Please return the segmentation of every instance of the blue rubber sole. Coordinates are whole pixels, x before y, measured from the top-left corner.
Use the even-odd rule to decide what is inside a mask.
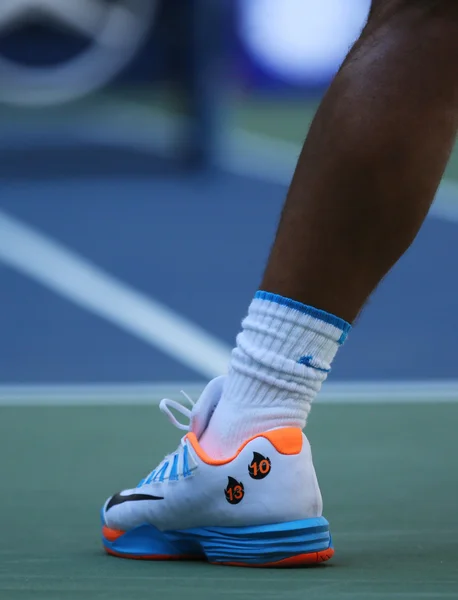
[[[297,566],[322,562],[332,557],[333,550],[328,521],[323,517],[270,525],[246,527],[213,527],[197,528],[174,531],[161,531],[149,524],[142,525],[126,532],[111,530],[104,525],[102,539],[104,547],[108,553],[125,558],[159,560],[206,560],[215,564],[230,564],[244,566]]]

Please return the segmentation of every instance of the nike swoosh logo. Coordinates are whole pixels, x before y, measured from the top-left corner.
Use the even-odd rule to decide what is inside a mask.
[[[119,505],[125,502],[137,501],[154,500],[162,500],[165,498],[161,497],[152,495],[140,494],[140,493],[128,495],[122,495],[119,493],[113,496],[106,507],[106,511],[107,511],[114,506]]]
[[[318,371],[325,372],[323,373],[328,373],[332,370],[331,369],[323,368],[316,365],[312,363],[313,359],[313,356],[302,356],[298,361],[299,364],[302,364],[310,367]]]

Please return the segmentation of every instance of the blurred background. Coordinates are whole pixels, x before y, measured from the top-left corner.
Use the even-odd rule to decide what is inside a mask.
[[[215,598],[215,582],[221,595],[244,598],[457,598],[456,468],[458,285],[458,155],[456,150],[427,221],[412,247],[377,290],[336,361],[307,427],[338,554],[336,568],[282,573],[212,573],[200,565],[106,561],[99,544],[99,509],[106,496],[137,482],[178,443],[179,432],[163,422],[154,404],[163,397],[178,398],[182,388],[195,399],[208,379],[225,371],[240,323],[259,284],[297,158],[320,98],[366,20],[370,0],[0,0],[0,457],[0,513],[3,517],[0,547],[0,595],[2,599],[103,598],[160,597]]]
[[[91,396],[147,397],[156,386],[197,385],[224,370],[241,321],[262,274],[286,191],[304,138],[320,98],[364,24],[370,0],[80,0],[0,0],[0,357],[0,397],[10,399]],[[455,152],[430,216],[417,241],[373,297],[333,371],[328,393],[376,393],[384,386],[401,394],[457,390],[456,348],[458,281],[458,156]]]

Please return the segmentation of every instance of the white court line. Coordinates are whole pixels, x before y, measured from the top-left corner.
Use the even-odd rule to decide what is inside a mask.
[[[113,277],[67,248],[0,210],[0,261],[35,280],[76,304],[107,320],[181,362],[205,377],[211,378],[227,371],[231,348],[201,328],[160,303],[140,293]]]
[[[110,406],[157,405],[164,396],[175,400],[181,397],[179,391],[183,388],[194,400],[198,398],[206,383],[187,383],[183,383],[60,385],[0,385],[0,406]],[[327,382],[316,402],[327,404],[360,405],[377,404],[419,404],[458,403],[458,380],[438,381],[362,382]]]
[[[139,293],[52,240],[0,212],[0,259],[64,296],[162,350],[206,377],[210,377],[226,371],[230,352],[230,348],[203,330],[159,303]],[[127,102],[94,113],[85,121],[79,121],[65,128],[65,133],[75,140],[171,155],[173,146],[182,134],[181,128],[186,126],[186,119],[171,117],[159,111],[151,111],[140,105]],[[238,130],[229,137],[228,146],[218,159],[219,166],[228,172],[283,185],[289,184],[300,150],[299,145]],[[430,215],[458,223],[458,184],[452,181],[443,181]],[[14,136],[9,142],[16,141],[19,147],[42,144],[48,138],[46,129],[20,139]],[[142,127],[133,126],[132,114],[141,118]],[[62,131],[55,138],[56,145],[62,141]],[[145,120],[149,122],[154,133],[144,126]]]

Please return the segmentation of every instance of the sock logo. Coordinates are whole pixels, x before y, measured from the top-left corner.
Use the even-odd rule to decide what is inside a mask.
[[[260,453],[254,452],[252,461],[248,468],[249,476],[256,480],[260,480],[266,477],[270,473],[271,469],[271,462],[269,458],[262,455]]]
[[[242,483],[231,477],[228,477],[228,483],[227,487],[224,491],[226,499],[229,503],[235,505],[239,503],[243,499],[244,495],[244,487]]]

